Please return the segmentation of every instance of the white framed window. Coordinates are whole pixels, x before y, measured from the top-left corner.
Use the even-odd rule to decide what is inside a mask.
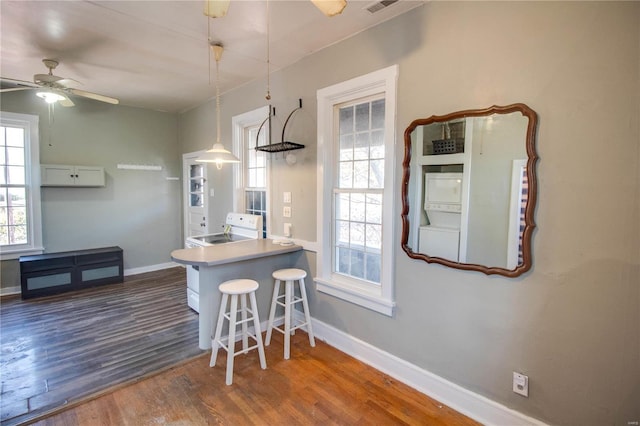
[[[39,151],[38,116],[5,112],[0,112],[0,255],[2,260],[16,258],[22,255],[39,254],[43,252],[41,225]]]
[[[234,197],[234,210],[252,214],[261,215],[263,219],[263,237],[267,236],[269,218],[267,214],[268,210],[268,182],[269,164],[266,152],[256,150],[256,144],[263,145],[267,143],[267,137],[269,130],[269,105],[234,117],[232,119],[234,147],[235,153],[241,161],[234,177],[234,185],[236,189]]]
[[[394,172],[396,97],[398,65],[389,67],[317,91],[318,115],[318,159],[319,165],[318,192],[318,239],[319,247],[316,283],[318,290],[384,314],[392,316],[394,305],[394,249],[395,245],[393,219],[395,176]]]

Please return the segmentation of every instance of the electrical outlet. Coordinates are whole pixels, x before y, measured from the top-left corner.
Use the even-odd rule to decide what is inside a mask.
[[[514,392],[523,396],[528,397],[529,384],[528,380],[528,376],[521,374],[522,373],[513,372],[513,392]]]
[[[292,237],[291,236],[291,223],[284,223],[284,236],[288,238]]]
[[[286,217],[291,217],[291,207],[289,206],[284,206],[283,209],[283,216]]]
[[[291,203],[291,192],[284,192],[283,195],[283,202],[286,203]]]

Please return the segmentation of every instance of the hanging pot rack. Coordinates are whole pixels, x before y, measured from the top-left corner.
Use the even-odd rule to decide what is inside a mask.
[[[258,144],[260,132],[266,122],[271,123],[272,111],[272,107],[269,105],[269,115],[262,123],[259,128],[256,138],[255,150],[273,153],[282,152],[300,149],[304,148],[306,146],[295,142],[285,141],[285,133],[287,124],[295,112],[302,108],[302,99],[299,99],[299,106],[292,111],[287,118],[283,127],[281,141],[280,143],[271,143],[271,135],[269,134],[269,143],[261,146]],[[271,126],[269,126],[269,132],[271,131]],[[273,108],[274,114],[275,116],[275,108]]]

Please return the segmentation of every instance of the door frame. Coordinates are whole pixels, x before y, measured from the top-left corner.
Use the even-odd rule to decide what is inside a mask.
[[[183,153],[182,158],[183,188],[183,242],[189,236],[189,232],[190,184],[189,169],[191,165],[195,163],[195,159],[205,153],[205,150],[195,151],[197,152]],[[209,187],[208,180],[208,167],[206,167],[206,163],[202,163],[203,167],[203,197],[202,201],[203,205],[203,213],[207,220],[205,221],[206,225],[203,230],[203,234],[207,234],[209,229],[208,210]]]

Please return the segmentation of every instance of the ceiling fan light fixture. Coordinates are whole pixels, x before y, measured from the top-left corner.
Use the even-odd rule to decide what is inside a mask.
[[[227,13],[230,4],[230,0],[205,0],[204,11],[204,15],[213,18],[217,18],[224,17]]]
[[[347,4],[346,0],[311,0],[312,3],[324,14],[328,17],[332,17],[339,14],[343,11]]]
[[[36,93],[37,96],[43,99],[46,103],[51,104],[67,99],[66,97],[62,95],[52,91],[41,91]]]

